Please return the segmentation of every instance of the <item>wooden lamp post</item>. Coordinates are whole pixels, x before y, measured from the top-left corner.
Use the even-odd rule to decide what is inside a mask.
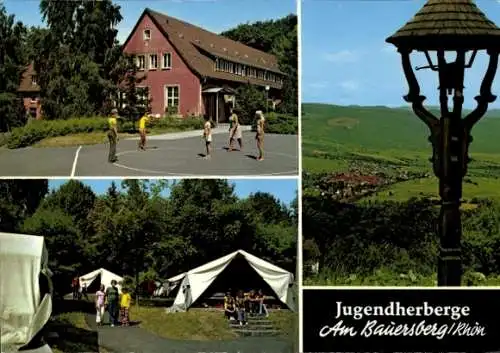
[[[429,138],[433,148],[432,160],[434,173],[439,178],[439,192],[441,199],[441,208],[437,232],[440,240],[440,251],[438,263],[438,286],[460,286],[462,273],[461,250],[461,233],[460,204],[462,196],[462,181],[467,172],[467,165],[469,161],[468,149],[472,139],[470,134],[473,126],[487,113],[488,105],[496,100],[491,90],[497,69],[500,49],[500,29],[479,10],[472,0],[428,0],[424,6],[413,18],[386,41],[396,46],[402,58],[402,65],[409,87],[409,93],[403,98],[412,105],[413,112],[429,127],[431,134]],[[415,70],[427,68],[437,72],[439,79],[440,119],[435,116],[422,105],[426,97],[420,94],[420,87],[411,64],[410,55],[413,50],[424,53],[429,65]],[[464,79],[465,69],[470,68],[478,51],[485,50],[489,57],[489,63],[476,100],[478,106],[470,113],[462,119]],[[448,62],[445,56],[446,52],[454,52],[457,59],[453,62]],[[436,52],[437,63],[433,63],[430,52]],[[451,95],[453,103],[452,108],[447,104]],[[467,52],[471,52],[470,60],[466,60]]]

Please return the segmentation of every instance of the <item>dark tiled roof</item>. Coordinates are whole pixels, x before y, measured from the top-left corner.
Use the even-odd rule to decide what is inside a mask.
[[[277,58],[273,55],[250,47],[241,43],[208,31],[201,28],[177,19],[154,11],[146,8],[145,13],[149,15],[164,34],[174,46],[190,68],[201,76],[224,80],[244,82],[261,85],[268,85],[276,88],[280,88],[281,84],[258,79],[240,76],[215,70],[215,65],[214,61],[210,56],[217,57],[238,63],[264,69],[279,74],[283,74],[279,69]],[[209,53],[208,57],[205,53]]]
[[[472,0],[428,0],[421,10],[407,23],[386,41],[397,46],[407,46],[413,49],[440,49],[444,47],[452,49],[486,49],[495,46],[500,49],[500,30],[476,5]]]
[[[23,73],[22,76],[18,90],[20,92],[39,92],[40,88],[38,84],[36,85],[32,85],[32,76],[35,75],[36,77],[36,73],[34,70],[33,64],[30,64]]]

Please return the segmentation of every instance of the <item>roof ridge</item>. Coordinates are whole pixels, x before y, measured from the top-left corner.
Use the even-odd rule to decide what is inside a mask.
[[[270,53],[257,49],[238,41],[232,39],[225,36],[205,29],[201,27],[172,16],[153,10],[149,8],[146,8],[146,11],[160,16],[168,19],[172,19],[182,24],[182,25],[191,27],[208,34],[213,35],[220,37],[237,44],[237,45],[241,45],[246,47],[255,52],[258,53],[275,58],[276,57],[274,54]]]

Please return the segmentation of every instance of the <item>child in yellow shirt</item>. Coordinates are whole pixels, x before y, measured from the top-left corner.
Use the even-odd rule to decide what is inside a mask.
[[[122,292],[120,299],[120,307],[121,325],[124,326],[129,326],[130,321],[129,316],[129,311],[131,303],[131,296],[127,289],[123,287]]]

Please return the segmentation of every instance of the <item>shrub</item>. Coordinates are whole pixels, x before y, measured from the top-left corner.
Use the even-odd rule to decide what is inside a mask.
[[[9,148],[17,148],[29,146],[47,137],[53,137],[62,136],[74,133],[83,133],[95,131],[104,131],[107,127],[107,119],[100,117],[96,117],[92,118],[76,118],[64,120],[36,120],[28,123],[25,126],[13,129],[12,133],[7,144]]]
[[[298,134],[298,119],[297,117],[281,114],[273,113],[264,114],[266,119],[265,131],[266,133],[277,134],[290,134],[288,135]],[[252,125],[252,130],[256,132],[256,122],[255,119]]]
[[[152,119],[149,125],[151,129],[158,129],[173,128],[182,131],[197,129],[203,129],[204,119],[200,117],[193,116],[193,117],[179,118],[168,116],[160,119]]]
[[[106,117],[94,117],[90,118],[75,118],[64,120],[34,120],[22,127],[14,128],[7,141],[8,148],[19,148],[29,146],[46,138],[61,136],[78,133],[87,133],[97,131],[106,131],[108,125]],[[160,129],[171,128],[181,131],[203,128],[203,119],[196,117],[192,117],[181,119],[169,117],[159,119],[152,119],[150,127]],[[119,132],[134,133],[137,127],[137,122],[125,121],[119,122]]]

